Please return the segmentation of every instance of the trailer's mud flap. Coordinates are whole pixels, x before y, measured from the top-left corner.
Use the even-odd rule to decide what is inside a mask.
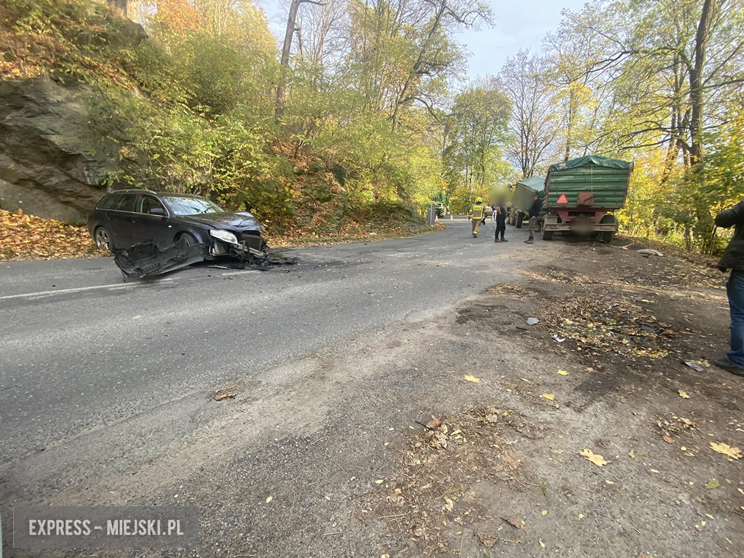
[[[154,243],[147,243],[139,244],[127,249],[117,251],[114,257],[115,263],[121,270],[125,280],[138,279],[154,276],[173,271],[205,260],[205,247],[201,244],[189,245],[187,239],[182,237],[179,241],[161,250]]]

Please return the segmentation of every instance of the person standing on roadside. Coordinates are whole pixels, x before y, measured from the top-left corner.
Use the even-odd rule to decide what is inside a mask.
[[[494,213],[496,220],[496,225],[495,242],[509,242],[504,238],[506,227],[506,221],[507,215],[506,210],[506,206],[503,199],[497,202],[494,209]]]
[[[744,376],[744,200],[733,207],[720,212],[715,219],[715,223],[718,227],[725,228],[735,227],[735,232],[717,266],[723,272],[730,270],[730,275],[726,286],[730,310],[730,349],[725,357],[714,361],[714,365],[740,376]]]
[[[538,196],[536,192],[532,197],[533,201],[530,207],[528,212],[529,220],[529,238],[524,242],[532,244],[534,240],[534,232],[536,227],[539,214],[542,208],[542,202]]]
[[[468,214],[472,220],[472,237],[477,238],[479,230],[483,220],[485,219],[485,205],[484,205],[481,197],[478,197],[475,203],[470,210]]]

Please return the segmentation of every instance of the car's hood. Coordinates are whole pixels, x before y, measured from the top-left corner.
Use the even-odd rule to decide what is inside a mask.
[[[263,228],[260,222],[251,214],[247,212],[239,212],[235,213],[229,212],[219,212],[215,213],[207,213],[195,215],[183,216],[179,218],[185,220],[211,226],[218,229],[228,229],[242,231],[262,231]]]

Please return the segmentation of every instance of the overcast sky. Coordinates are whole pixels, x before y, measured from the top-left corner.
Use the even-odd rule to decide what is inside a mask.
[[[521,48],[540,49],[542,40],[546,33],[557,28],[562,9],[566,8],[575,11],[581,8],[587,0],[488,0],[495,17],[495,24],[493,28],[483,28],[479,31],[468,31],[460,34],[459,39],[471,54],[469,61],[469,77],[474,78],[481,75],[498,73],[505,60],[516,53]],[[286,10],[283,6],[284,0],[257,0],[257,4],[265,8],[269,19],[271,30],[278,39],[283,39],[286,22]]]

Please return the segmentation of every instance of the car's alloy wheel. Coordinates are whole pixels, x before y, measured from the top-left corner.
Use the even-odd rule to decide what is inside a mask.
[[[96,244],[99,249],[105,249],[113,252],[111,238],[109,231],[103,227],[99,227],[95,232],[94,238]]]

